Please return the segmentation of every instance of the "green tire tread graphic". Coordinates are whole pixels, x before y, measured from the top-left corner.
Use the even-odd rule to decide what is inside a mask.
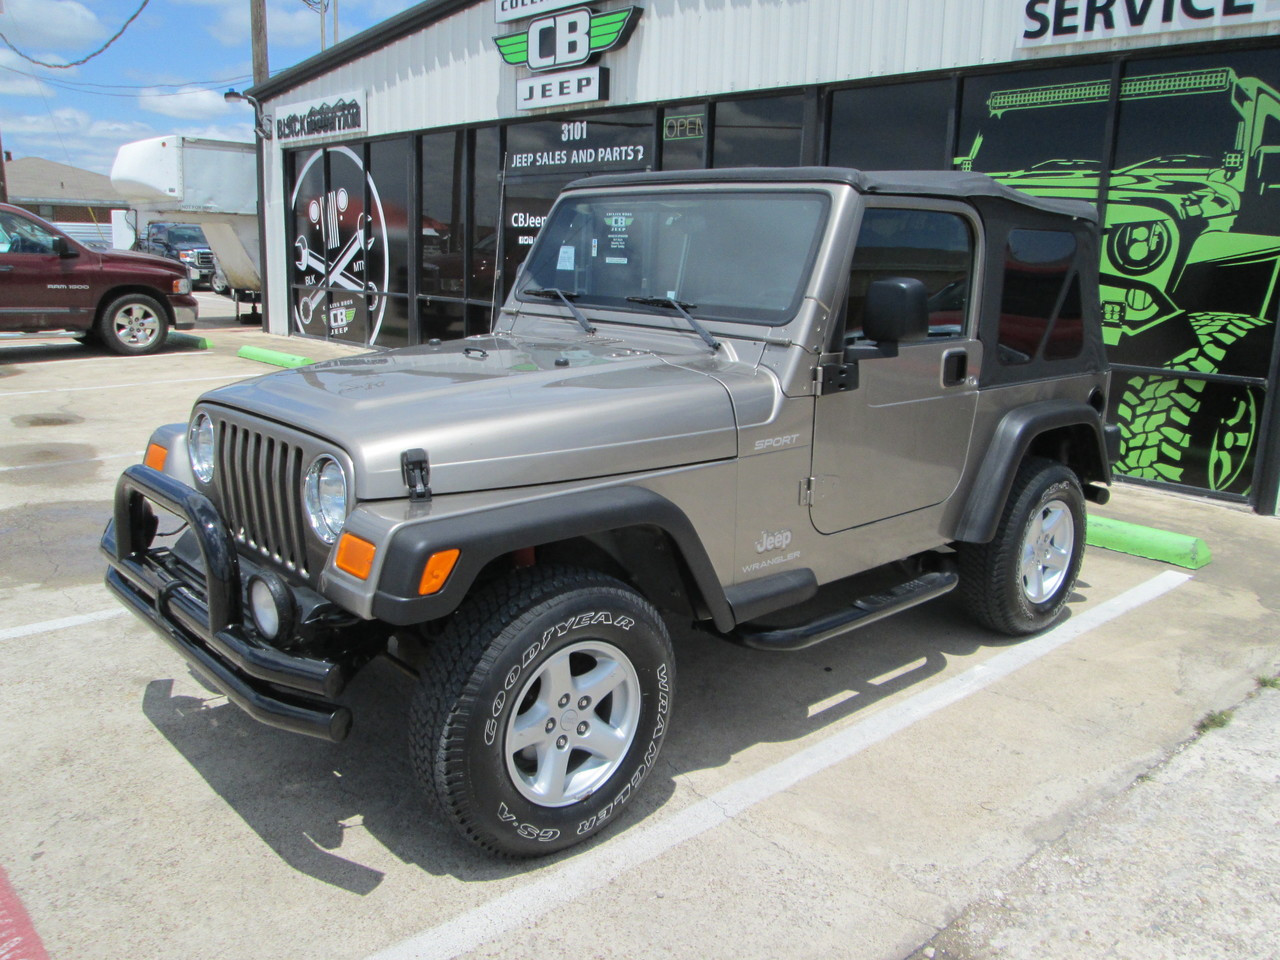
[[[1137,375],[1126,381],[1115,415],[1123,435],[1123,453],[1116,465],[1117,472],[1133,477],[1234,492],[1247,496],[1250,489],[1232,489],[1242,479],[1259,430],[1258,400],[1247,385],[1211,385],[1203,381]],[[1166,363],[1167,368],[1202,373],[1216,373],[1236,366],[1223,360],[1246,349],[1264,350],[1269,345],[1271,321],[1236,314],[1204,312],[1187,316],[1200,343]],[[1203,465],[1194,462],[1201,450],[1206,459]]]

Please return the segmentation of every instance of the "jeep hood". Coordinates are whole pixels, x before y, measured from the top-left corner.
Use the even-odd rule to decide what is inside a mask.
[[[399,457],[406,449],[421,448],[428,452],[432,493],[439,494],[566,481],[658,469],[733,457],[738,453],[734,412],[727,388],[710,374],[674,365],[653,353],[631,349],[619,341],[593,337],[589,342],[488,337],[328,361],[219,388],[204,395],[202,402],[229,406],[315,434],[345,450],[355,465],[357,495],[361,500],[405,497]]]

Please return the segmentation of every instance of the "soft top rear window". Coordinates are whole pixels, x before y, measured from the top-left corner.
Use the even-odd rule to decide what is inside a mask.
[[[627,298],[675,299],[699,319],[778,325],[788,322],[798,308],[820,242],[829,207],[827,194],[807,191],[708,190],[571,197],[559,203],[542,229],[516,290],[517,299],[533,301],[532,291],[560,290],[578,305],[653,312],[656,307],[639,305]]]

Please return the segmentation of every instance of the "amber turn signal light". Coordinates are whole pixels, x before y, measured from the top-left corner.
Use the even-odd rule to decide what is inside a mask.
[[[376,553],[376,547],[371,543],[350,533],[343,533],[339,540],[334,563],[337,568],[365,581],[370,574]]]
[[[159,444],[152,443],[148,445],[144,460],[144,464],[149,467],[158,471],[163,471],[167,458],[167,449]]]
[[[419,587],[419,594],[425,596],[435,594],[443,587],[455,566],[461,552],[457,548],[434,553],[425,564]]]

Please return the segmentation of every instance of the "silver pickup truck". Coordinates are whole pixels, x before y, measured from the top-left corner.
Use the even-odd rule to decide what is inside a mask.
[[[980,623],[1011,636],[1038,631],[1058,619],[1078,574],[1085,537],[1085,500],[1104,503],[1119,436],[1103,424],[1110,378],[1100,335],[1096,211],[1086,203],[1032,198],[977,174],[797,168],[601,176],[571,184],[557,201],[489,335],[314,364],[215,389],[199,399],[188,422],[156,430],[145,461],[122,474],[104,544],[108,587],[184,656],[193,670],[261,722],[340,742],[353,719],[339,698],[348,679],[375,656],[393,656],[418,676],[409,727],[413,765],[442,814],[482,848],[508,857],[549,853],[587,838],[615,819],[651,771],[673,717],[676,660],[667,624],[693,624],[735,643],[778,651],[804,648],[953,590]],[[810,603],[828,583],[855,600],[837,610]],[[176,536],[157,537],[157,507],[188,522]]]

